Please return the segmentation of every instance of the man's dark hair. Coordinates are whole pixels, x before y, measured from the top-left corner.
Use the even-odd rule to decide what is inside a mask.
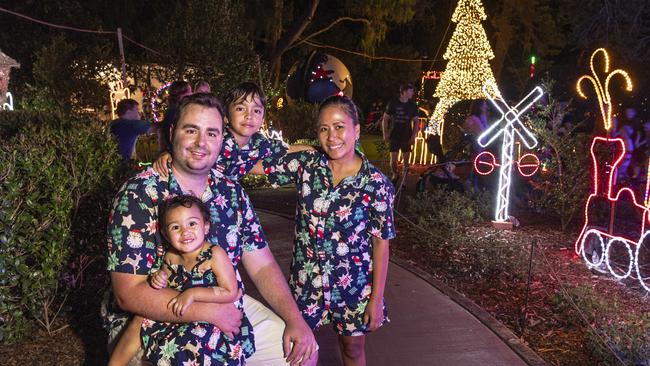
[[[352,100],[345,96],[338,95],[334,95],[327,98],[320,103],[318,114],[320,114],[326,107],[335,106],[340,107],[352,120],[355,126],[359,124],[358,113],[358,108]]]
[[[414,89],[414,85],[413,84],[409,82],[410,83],[404,83],[400,84],[399,89],[400,93],[401,93],[408,90]]]
[[[139,105],[140,104],[136,101],[132,99],[125,99],[121,100],[117,103],[116,112],[118,116],[121,116]]]
[[[186,81],[181,80],[179,81],[175,81],[170,84],[168,91],[169,95],[168,100],[170,106],[177,104],[181,102],[181,95],[188,93],[191,89],[191,85]]]
[[[166,201],[161,205],[159,215],[159,226],[162,233],[166,236],[167,214],[172,210],[179,207],[192,208],[190,207],[196,206],[199,210],[205,223],[206,222],[210,222],[210,214],[206,205],[197,197],[190,195],[178,195]]]
[[[188,106],[193,105],[199,105],[208,108],[216,108],[223,119],[224,113],[224,107],[222,102],[218,97],[211,93],[197,93],[188,96],[183,99],[178,109],[178,113],[175,120],[175,125],[178,121],[178,120]]]
[[[243,98],[253,98],[256,96],[258,97],[261,103],[264,108],[266,107],[266,97],[262,89],[256,84],[252,82],[244,82],[229,90],[224,97],[224,103],[227,111],[230,104],[235,102]]]

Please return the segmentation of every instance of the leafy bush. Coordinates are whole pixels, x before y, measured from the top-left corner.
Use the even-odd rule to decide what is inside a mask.
[[[539,107],[531,116],[530,123],[535,135],[539,138],[540,144],[543,148],[547,167],[547,173],[539,175],[537,179],[531,181],[534,191],[531,202],[533,206],[559,218],[564,231],[583,209],[585,201],[590,191],[591,179],[585,179],[585,174],[591,165],[589,154],[590,135],[578,132],[579,124],[572,126],[564,122],[564,118],[571,110],[570,103],[561,103],[550,95],[554,83],[546,80],[545,87],[549,92],[547,105]]]
[[[317,139],[316,130],[316,125],[318,109],[318,105],[298,101],[290,104],[277,111],[271,117],[274,123],[274,127],[278,128],[282,130],[283,138],[292,143],[302,139],[308,139],[313,140]]]
[[[551,298],[555,314],[562,314],[567,323],[573,326],[579,327],[587,325],[585,346],[600,363],[609,365],[620,364],[633,365],[650,365],[650,313],[634,313],[624,314],[617,305],[616,300],[604,297],[591,287],[584,285],[569,288]]]
[[[442,188],[436,188],[430,191],[419,193],[414,197],[408,197],[407,213],[416,218],[419,225],[441,231],[445,231],[456,230],[470,223],[487,219],[489,215],[490,199],[487,193],[483,191],[468,190],[465,194],[455,191],[449,191]]]
[[[69,286],[62,282],[69,262],[80,263],[79,256],[97,256],[103,252],[106,220],[116,177],[119,173],[120,161],[113,141],[99,122],[83,116],[64,118],[58,115],[6,112],[0,114],[0,126],[14,126],[9,128],[0,128],[3,134],[0,144],[0,238],[0,336],[6,341],[14,341],[27,334],[30,326],[37,322],[52,333],[54,321],[69,291]],[[16,118],[23,118],[20,126],[15,126]]]

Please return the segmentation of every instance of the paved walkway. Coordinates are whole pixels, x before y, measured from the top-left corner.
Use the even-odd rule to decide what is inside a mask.
[[[464,308],[427,282],[395,263],[390,262],[386,294],[391,323],[383,327],[377,332],[369,335],[367,339],[367,349],[368,365],[374,366],[393,365],[473,365],[526,365],[527,363],[521,358],[499,337]],[[278,215],[259,208],[255,203],[272,251],[287,276],[292,254],[293,220],[284,215]],[[317,332],[320,349],[320,365],[342,365],[335,334],[330,327],[325,327]],[[248,284],[249,293],[257,297],[251,284]],[[267,196],[267,192],[258,192],[254,196]]]

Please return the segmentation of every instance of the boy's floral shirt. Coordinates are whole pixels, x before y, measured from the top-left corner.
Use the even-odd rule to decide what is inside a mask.
[[[278,160],[286,155],[288,147],[283,141],[275,139],[270,139],[258,132],[252,135],[250,140],[245,146],[240,148],[231,132],[227,128],[224,133],[224,139],[221,152],[216,163],[216,169],[222,174],[233,181],[237,181],[243,176],[249,172],[258,161],[262,160],[265,165]]]
[[[299,195],[296,219],[294,255],[290,273],[290,284],[304,317],[324,316],[331,307],[366,303],[363,299],[370,295],[372,283],[372,236],[389,240],[395,237],[393,218],[394,188],[387,178],[358,151],[363,161],[360,171],[354,176],[346,177],[335,187],[326,154],[316,151],[307,151],[287,155],[275,167],[268,167],[269,181],[274,185],[295,184]],[[364,309],[354,309],[362,313]]]

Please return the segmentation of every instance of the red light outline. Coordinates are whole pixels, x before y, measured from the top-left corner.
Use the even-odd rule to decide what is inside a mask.
[[[537,173],[538,169],[539,171],[540,160],[535,154],[531,153],[527,153],[527,154],[522,155],[517,162],[517,167],[520,174],[524,177],[530,177]],[[535,159],[536,163],[534,164],[521,164],[521,162],[526,156],[531,156]],[[530,167],[535,166],[535,168],[533,172],[529,174],[524,174],[521,169],[522,165],[524,167]]]
[[[611,202],[615,202],[619,200],[622,194],[626,192],[631,196],[634,206],[644,211],[639,236],[640,239],[645,231],[646,221],[650,220],[650,215],[649,208],[644,205],[639,204],[633,190],[628,187],[624,187],[618,190],[614,196],[613,192],[614,188],[613,186],[616,170],[618,166],[623,159],[626,153],[624,141],[620,138],[609,138],[597,136],[592,141],[590,149],[590,153],[593,165],[593,189],[586,202],[584,212],[584,223],[579,236],[575,243],[575,250],[576,254],[581,254],[581,246],[580,244],[589,224],[589,207],[592,199],[600,196],[598,182],[599,172],[594,149],[597,142],[601,141],[606,143],[615,142],[622,146],[619,154],[612,165],[609,175],[607,191],[605,198]],[[637,241],[626,237],[614,236],[608,233],[595,229],[590,229],[598,232],[602,235],[611,239],[615,237],[620,238],[629,243],[637,245]],[[647,195],[648,189],[650,186],[647,181],[645,194]]]

